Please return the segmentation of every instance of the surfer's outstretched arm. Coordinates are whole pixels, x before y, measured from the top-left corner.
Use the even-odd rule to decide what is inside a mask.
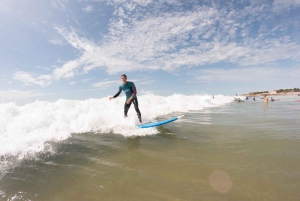
[[[119,87],[119,91],[113,96],[108,98],[110,99],[108,100],[111,100],[119,96],[122,91]]]

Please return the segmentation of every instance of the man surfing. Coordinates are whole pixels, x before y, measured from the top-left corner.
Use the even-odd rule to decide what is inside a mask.
[[[135,109],[137,113],[138,118],[141,124],[142,124],[142,120],[140,111],[138,107],[138,100],[136,95],[137,93],[136,88],[133,82],[127,81],[127,76],[124,74],[122,74],[121,77],[122,85],[119,86],[119,90],[118,91],[113,97],[109,97],[109,100],[111,100],[119,96],[123,89],[126,95],[126,99],[124,107],[124,116],[126,119],[128,111],[132,103],[134,104]]]

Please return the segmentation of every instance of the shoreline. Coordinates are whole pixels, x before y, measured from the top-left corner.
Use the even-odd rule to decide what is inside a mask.
[[[289,92],[287,93],[282,93],[272,94],[268,93],[254,94],[242,94],[242,96],[247,96],[252,97],[256,96],[254,97],[261,96],[265,96],[263,95],[270,96],[300,96],[300,92]]]

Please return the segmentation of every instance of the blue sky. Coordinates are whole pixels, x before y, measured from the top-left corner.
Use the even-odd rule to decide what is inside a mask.
[[[67,99],[78,99],[99,98],[116,94],[120,81],[119,76],[124,73],[136,84],[139,94],[150,92],[163,96],[179,93],[188,95],[197,94],[217,94],[232,95],[255,91],[300,87],[300,65],[300,0],[266,0],[216,1],[206,0],[202,1],[184,0],[52,0],[45,1],[33,0],[2,0],[0,6],[0,85],[0,100],[27,103],[38,99],[52,101],[62,98]]]

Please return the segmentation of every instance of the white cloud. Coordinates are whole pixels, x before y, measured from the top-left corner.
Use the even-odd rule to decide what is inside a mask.
[[[66,8],[65,4],[68,3],[68,0],[50,0],[52,6],[57,9],[65,10],[65,6]]]
[[[84,79],[81,81],[85,82],[95,79],[93,78],[87,78],[89,79]]]
[[[74,61],[69,61],[63,65],[63,66],[59,68],[59,67],[54,69],[53,74],[54,79],[58,80],[62,78],[70,78],[74,77],[77,73],[77,69],[79,68],[81,64],[80,60],[72,60]]]
[[[107,88],[113,86],[114,86],[120,83],[119,81],[105,81],[103,82],[99,82],[95,83],[92,85],[93,87],[102,88]]]
[[[77,83],[74,81],[69,83],[71,85],[73,85]]]
[[[242,9],[235,9],[231,6],[221,8],[214,6],[204,6],[194,5],[192,9],[188,10],[177,9],[173,10],[165,7],[165,2],[179,5],[179,1],[166,1],[136,0],[129,1],[116,0],[110,1],[115,7],[114,17],[109,22],[109,32],[100,44],[79,36],[75,30],[56,26],[55,28],[71,46],[80,51],[78,58],[68,61],[54,69],[51,75],[47,75],[49,80],[43,79],[39,76],[36,77],[28,73],[18,77],[24,77],[19,80],[35,84],[44,85],[50,81],[73,77],[79,74],[86,73],[96,68],[101,68],[111,75],[122,71],[147,70],[160,70],[171,71],[184,68],[201,68],[206,65],[224,62],[240,66],[256,66],[274,63],[284,59],[298,61],[300,57],[300,44],[298,39],[294,37],[292,31],[286,32],[292,26],[281,21],[276,24],[269,24],[276,18],[270,14],[272,6],[266,4],[255,6],[249,6]],[[289,0],[290,4],[296,5],[298,1],[293,1]],[[274,32],[280,32],[277,37],[273,37]]]
[[[300,0],[274,0],[273,4],[274,8],[275,12],[276,11],[292,7],[300,6]]]
[[[40,66],[36,66],[36,68],[46,70],[46,71],[50,71],[51,69],[47,67]]]
[[[69,32],[62,28],[57,28],[58,30],[74,48],[82,51],[82,56],[73,62],[78,62],[78,68],[83,67],[84,72],[87,72],[94,68],[104,68],[108,73],[113,74],[122,71],[125,67],[128,71],[137,70],[143,70],[147,69],[154,70],[161,69],[169,71],[186,66],[198,66],[225,61],[243,66],[248,66],[275,62],[279,59],[295,59],[299,58],[300,52],[300,48],[299,44],[288,38],[279,38],[267,39],[266,33],[262,34],[258,37],[250,32],[250,28],[246,28],[243,22],[244,18],[251,17],[254,12],[259,12],[254,9],[247,10],[245,13],[233,10],[229,12],[213,8],[203,7],[199,7],[193,11],[165,13],[155,16],[145,13],[145,17],[139,20],[132,16],[130,23],[126,23],[120,18],[113,19],[110,25],[110,33],[105,37],[105,42],[102,46],[98,46],[85,38],[81,38],[73,31]],[[237,32],[243,30],[243,38],[238,42],[235,41],[240,36]],[[252,23],[253,19],[247,22]],[[217,24],[222,26],[217,28]]]
[[[21,81],[29,85],[32,84],[34,84],[42,86],[47,86],[51,84],[52,75],[41,75],[37,76],[30,73],[25,72],[21,71],[17,71],[14,76],[14,79],[17,80]]]
[[[57,40],[55,40],[54,38],[53,40],[49,40],[48,42],[55,45],[63,45],[63,42],[60,40],[55,39]]]
[[[93,6],[91,5],[86,6],[85,8],[81,9],[86,12],[92,12],[93,10]]]
[[[265,81],[269,80],[278,81],[294,79],[300,79],[300,68],[288,68],[284,69],[276,67],[268,67],[260,68],[256,67],[254,68],[232,68],[228,69],[224,68],[215,68],[199,70],[190,75],[194,77],[199,81],[203,83],[212,82],[251,82],[260,80],[261,81]]]
[[[145,6],[153,2],[153,0],[134,0],[132,1],[142,6]]]
[[[0,92],[0,100],[3,101],[13,101],[18,100],[31,98],[36,97],[38,97],[50,95],[51,94],[39,93],[41,92],[27,91],[9,90],[3,90],[1,91]]]

